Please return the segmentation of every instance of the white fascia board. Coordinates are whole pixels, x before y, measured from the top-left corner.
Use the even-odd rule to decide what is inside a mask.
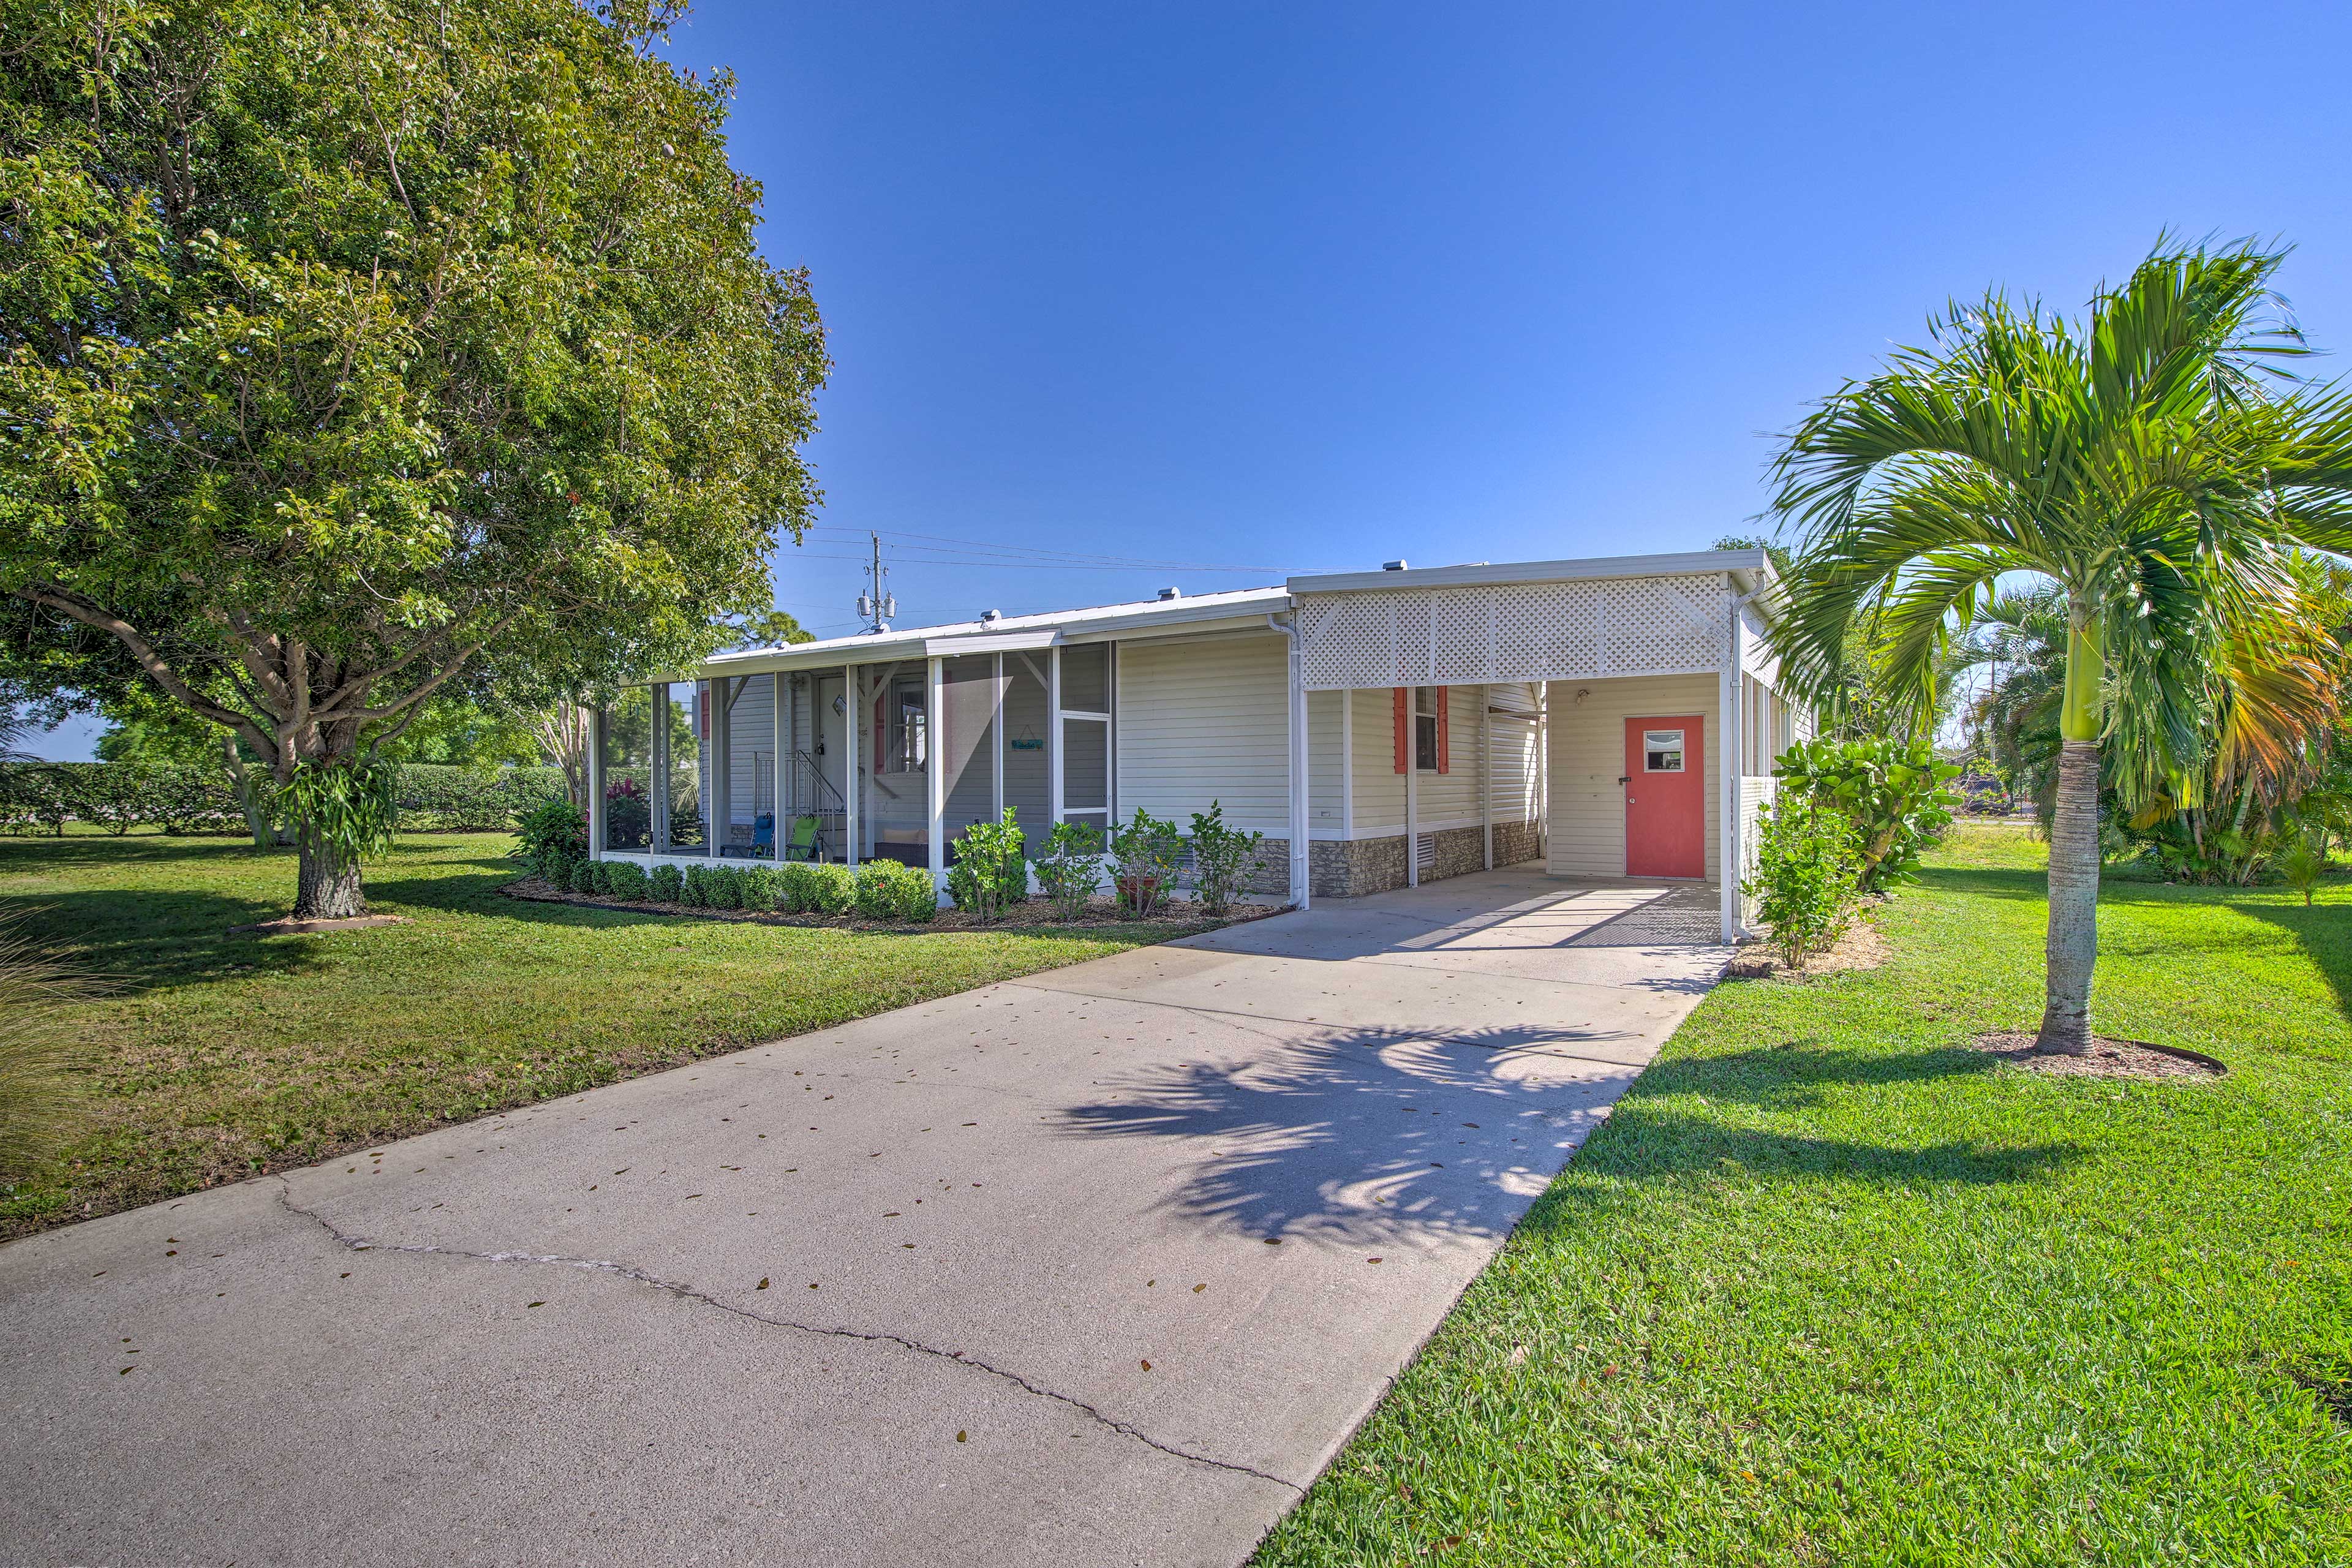
[[[1059,630],[1042,629],[1024,632],[975,636],[954,636],[927,638],[923,647],[928,657],[957,657],[969,654],[989,654],[1009,651],[1028,651],[1045,648],[1063,638]]]
[[[846,663],[865,664],[926,657],[952,640],[965,651],[1022,650],[1076,641],[1104,640],[1140,630],[1149,633],[1238,618],[1258,626],[1265,614],[1291,607],[1288,591],[1277,587],[1219,592],[1188,599],[1141,602],[1006,618],[995,630],[972,621],[721,654],[699,666],[693,674],[667,677],[680,679],[741,674],[834,669]],[[1045,639],[1032,643],[1013,641],[1034,634]]]
[[[1386,589],[1442,587],[1683,574],[1696,573],[1730,573],[1747,591],[1758,578],[1770,579],[1769,557],[1761,550],[1709,551],[1675,553],[1464,565],[1400,571],[1381,571],[1292,576],[1285,584],[1294,594],[1364,592]]]

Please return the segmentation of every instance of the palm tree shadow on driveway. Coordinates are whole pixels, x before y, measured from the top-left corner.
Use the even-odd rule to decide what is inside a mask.
[[[1155,1210],[1179,1223],[1251,1237],[1370,1246],[1456,1237],[1491,1238],[1507,1232],[1640,1074],[1619,1032],[1511,1026],[1443,1036],[1391,1026],[1332,1031],[1242,1060],[1159,1064],[1101,1080],[1098,1100],[1061,1110],[1051,1125],[1060,1137],[1152,1140],[1201,1146]],[[1607,1158],[1612,1170],[1635,1180],[1673,1179],[1737,1163],[1749,1179],[1804,1180],[1829,1174],[1881,1184],[2026,1181],[2075,1156],[2072,1147],[1982,1148],[1964,1141],[1907,1148],[1751,1130],[1654,1107],[1655,1091],[1618,1106]],[[1975,1070],[1972,1052],[1932,1052],[1903,1066],[1837,1053],[1802,1052],[1781,1064],[1797,1078],[1785,1100],[1758,1083],[1758,1054],[1677,1061],[1664,1068],[1672,1093],[1715,1092],[1752,1104],[1800,1105],[1828,1079],[1872,1083]]]

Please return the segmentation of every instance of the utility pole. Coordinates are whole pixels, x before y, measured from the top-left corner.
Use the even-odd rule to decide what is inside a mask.
[[[887,569],[882,563],[878,533],[869,531],[871,556],[867,569],[868,582],[867,592],[860,595],[856,604],[856,614],[867,623],[865,629],[868,635],[887,632],[896,615],[895,596],[887,590]]]

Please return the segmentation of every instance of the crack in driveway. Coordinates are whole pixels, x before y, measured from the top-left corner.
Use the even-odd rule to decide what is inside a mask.
[[[616,1261],[515,1252],[485,1253],[421,1243],[381,1242],[344,1232],[321,1215],[296,1202],[285,1177],[276,1176],[280,1205],[288,1213],[310,1221],[341,1247],[355,1252],[382,1251],[436,1256],[487,1262],[570,1268],[614,1274],[670,1295],[766,1326],[822,1337],[898,1346],[908,1352],[980,1372],[1012,1384],[1029,1395],[1068,1406],[1111,1431],[1179,1460],[1251,1477],[1303,1495],[1305,1486],[1255,1468],[1193,1453],[1157,1440],[1132,1425],[1109,1416],[1085,1401],[1034,1384],[1017,1373],[960,1352],[948,1352],[894,1333],[806,1323],[758,1313],[691,1287]]]

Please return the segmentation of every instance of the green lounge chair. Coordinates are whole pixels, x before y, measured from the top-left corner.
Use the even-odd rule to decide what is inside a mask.
[[[817,861],[824,858],[824,848],[819,835],[819,818],[814,815],[800,815],[792,819],[790,836],[786,843],[783,858],[788,861]]]

